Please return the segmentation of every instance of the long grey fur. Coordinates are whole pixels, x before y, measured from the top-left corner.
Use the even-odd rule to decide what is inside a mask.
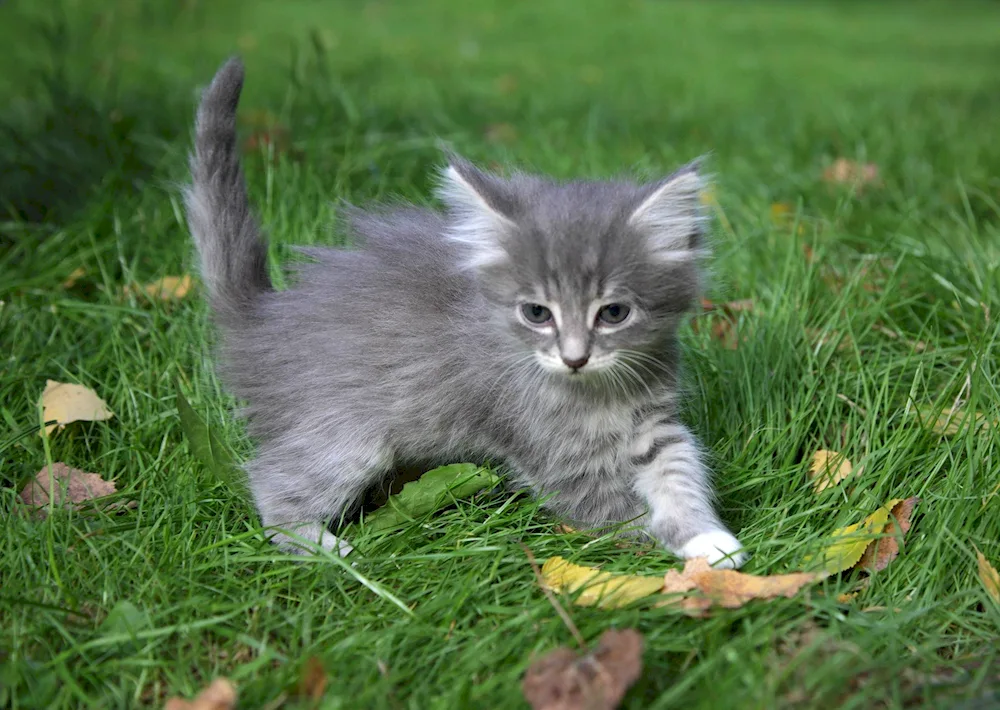
[[[706,556],[716,565],[739,566],[746,554],[715,513],[708,473],[694,437],[677,419],[677,327],[698,296],[705,221],[699,198],[705,183],[694,163],[651,185],[619,181],[554,182],[539,176],[494,176],[453,155],[441,175],[439,193],[445,212],[416,207],[352,211],[349,222],[355,250],[311,249],[314,262],[300,267],[294,288],[275,292],[267,276],[266,243],[252,214],[240,165],[236,136],[236,111],[243,80],[243,65],[235,58],[224,65],[205,92],[197,114],[192,186],[186,196],[188,216],[215,318],[221,328],[220,371],[230,390],[241,399],[260,453],[246,468],[261,519],[283,548],[301,550],[307,540],[345,555],[351,547],[327,528],[352,511],[370,487],[386,481],[396,468],[472,459],[504,462],[511,483],[546,497],[547,507],[579,524],[600,527],[632,521],[680,556]]]

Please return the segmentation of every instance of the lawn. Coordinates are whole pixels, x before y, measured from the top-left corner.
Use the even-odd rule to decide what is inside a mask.
[[[217,675],[232,679],[246,708],[525,708],[519,681],[534,656],[575,640],[538,585],[524,549],[618,572],[660,574],[681,564],[661,549],[565,531],[532,500],[495,491],[474,496],[385,535],[360,531],[354,569],[329,558],[296,561],[265,544],[251,504],[193,456],[180,426],[175,381],[201,417],[242,458],[253,451],[210,362],[213,336],[200,290],[176,302],[149,302],[122,288],[195,268],[179,200],[196,93],[229,53],[244,55],[248,77],[243,103],[247,177],[278,264],[291,258],[289,244],[338,242],[338,201],[427,200],[443,139],[477,162],[518,165],[558,176],[661,175],[698,155],[709,154],[715,230],[708,297],[717,302],[751,299],[728,342],[708,328],[685,328],[686,420],[706,445],[715,470],[722,515],[754,555],[744,570],[761,575],[796,571],[836,528],[858,522],[891,498],[920,497],[901,555],[867,580],[858,571],[830,577],[790,599],[757,601],[697,619],[647,601],[617,610],[575,607],[570,596],[557,597],[588,644],[609,628],[636,628],[645,636],[644,673],[622,703],[628,708],[996,707],[1000,702],[1000,609],[977,575],[976,550],[1000,567],[1000,357],[1000,140],[1000,5],[993,3],[594,2],[217,0],[12,3],[0,7],[0,397],[0,707],[159,707],[169,695],[191,696]],[[18,499],[18,490],[49,461],[112,478],[132,509],[62,511],[37,521]],[[91,386],[116,415],[40,437],[38,401],[48,379]],[[816,495],[807,468],[816,449],[840,450],[861,470],[840,485]],[[873,184],[832,184],[823,174],[839,158],[878,166]],[[324,696],[315,703],[296,691],[311,657],[328,677]],[[956,432],[935,432],[932,420],[955,405],[964,419]]]

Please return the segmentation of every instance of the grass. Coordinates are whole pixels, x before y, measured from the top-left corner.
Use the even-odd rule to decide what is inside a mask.
[[[739,317],[740,348],[727,350],[704,329],[684,332],[688,366],[687,419],[711,451],[723,514],[753,554],[747,572],[791,572],[837,526],[856,522],[892,497],[921,497],[904,553],[850,603],[836,598],[859,584],[855,576],[834,577],[795,599],[756,603],[698,620],[643,604],[621,611],[567,608],[588,642],[610,627],[637,627],[645,636],[645,670],[625,707],[985,707],[998,703],[1000,612],[976,577],[974,546],[1000,566],[1000,439],[995,428],[941,437],[920,423],[915,407],[949,408],[956,399],[996,421],[1000,288],[1000,144],[995,140],[1000,9],[995,3],[667,3],[648,0],[588,6],[564,0],[533,4],[341,2],[62,2],[45,10],[22,0],[1,5],[0,140],[0,416],[0,704],[14,708],[155,706],[172,693],[192,694],[218,674],[234,678],[246,707],[309,707],[294,691],[307,658],[318,656],[331,681],[319,707],[522,707],[519,679],[534,655],[574,640],[536,584],[521,544],[542,560],[554,555],[616,571],[660,573],[678,562],[658,549],[562,533],[534,501],[496,493],[472,498],[388,536],[359,535],[356,569],[331,559],[292,561],[263,544],[252,507],[192,458],[179,428],[175,378],[201,416],[245,458],[252,451],[213,372],[205,307],[199,298],[153,305],[121,295],[122,286],[192,269],[178,198],[196,89],[232,51],[242,51],[249,67],[243,116],[267,110],[287,128],[300,155],[247,155],[250,188],[281,260],[291,243],[334,242],[335,198],[427,200],[440,137],[478,161],[514,162],[561,177],[637,172],[654,176],[707,151],[719,182],[711,299],[753,298],[756,309]],[[37,522],[17,503],[17,488],[50,460],[105,474],[137,508],[121,514],[64,511]],[[109,423],[73,425],[47,441],[37,435],[37,400],[48,378],[96,388],[117,414]],[[816,448],[838,448],[864,469],[852,484],[816,497],[807,482],[807,460]],[[822,169],[839,156],[878,164],[883,185],[858,191],[823,183]],[[792,206],[795,223],[779,224],[769,214],[778,201]],[[61,284],[79,266],[87,270],[74,287]]]

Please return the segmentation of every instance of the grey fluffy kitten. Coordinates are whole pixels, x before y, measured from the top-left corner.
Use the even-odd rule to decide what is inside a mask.
[[[456,156],[442,173],[439,194],[447,211],[410,207],[350,215],[356,250],[308,249],[314,262],[301,268],[295,288],[275,292],[268,277],[266,244],[249,205],[236,142],[236,113],[244,72],[238,58],[225,63],[203,96],[197,115],[192,187],[186,193],[187,212],[222,341],[222,376],[235,395],[247,401],[250,432],[259,442],[259,457],[247,465],[250,485],[264,525],[281,529],[273,541],[301,552],[304,538],[345,555],[351,548],[327,529],[327,523],[353,510],[370,487],[386,480],[397,466],[472,459],[504,461],[514,484],[548,498],[547,507],[580,525],[599,527],[634,520],[672,552],[684,557],[704,556],[717,566],[740,566],[746,555],[714,511],[709,477],[694,437],[676,418],[677,328],[698,294],[704,223],[699,198],[704,183],[693,164],[656,183],[574,182],[563,184],[523,174],[508,179],[485,173]]]

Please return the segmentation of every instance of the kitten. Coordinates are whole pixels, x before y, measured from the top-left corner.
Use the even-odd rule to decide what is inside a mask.
[[[224,64],[204,94],[197,114],[192,186],[185,192],[187,211],[215,318],[222,332],[221,375],[233,393],[246,401],[250,433],[259,443],[259,457],[247,465],[249,482],[264,525],[283,529],[272,539],[285,549],[304,550],[303,538],[345,555],[351,548],[326,528],[354,509],[369,488],[386,480],[397,465],[497,458],[509,466],[511,482],[548,498],[547,507],[579,525],[599,527],[634,520],[670,550],[682,557],[704,556],[719,567],[739,567],[747,557],[714,511],[709,477],[694,437],[677,419],[677,329],[699,293],[698,258],[703,255],[702,179],[694,163],[656,183],[576,182],[561,184],[525,174],[502,179],[453,156],[441,177],[439,193],[447,212],[415,207],[351,213],[350,224],[358,250],[307,249],[314,262],[300,267],[295,288],[275,292],[268,276],[266,244],[250,208],[236,142],[236,112],[245,72],[238,58]]]

